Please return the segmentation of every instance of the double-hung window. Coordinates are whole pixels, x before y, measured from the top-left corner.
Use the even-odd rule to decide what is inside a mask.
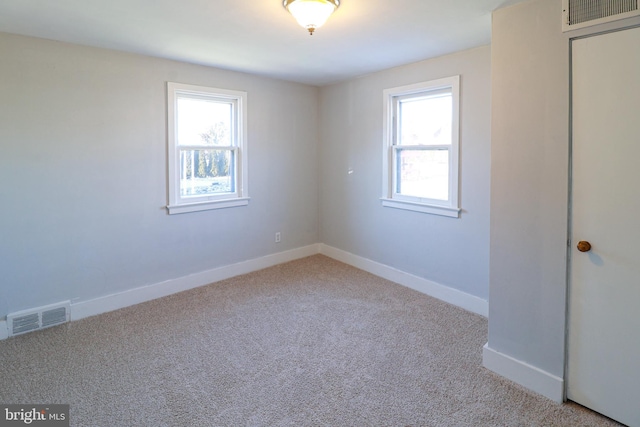
[[[458,217],[460,211],[458,203],[459,116],[459,76],[442,79],[384,90],[384,141],[383,164],[383,191],[382,202],[384,206],[454,217]]]
[[[174,83],[169,82],[167,86],[168,92],[168,149],[169,201],[168,210],[170,214],[248,205],[246,123],[247,93],[243,92]]]

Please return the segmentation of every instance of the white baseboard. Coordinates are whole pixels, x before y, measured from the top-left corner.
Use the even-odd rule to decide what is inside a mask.
[[[488,313],[488,304],[485,300],[463,292],[393,268],[324,244],[314,244],[303,247],[237,263],[169,280],[83,301],[72,301],[70,309],[71,321],[78,320],[138,304],[233,277],[320,253],[371,273],[486,317]],[[0,320],[0,340],[8,338],[7,321]]]
[[[3,340],[8,338],[8,325],[7,321],[1,320],[0,321],[0,340]]]
[[[85,301],[81,301],[72,303],[70,312],[72,321],[104,313],[159,298],[237,276],[319,253],[318,243],[311,245],[233,264],[194,274],[105,296]]]
[[[475,296],[441,284],[404,272],[388,266],[353,254],[324,244],[319,244],[320,253],[378,276],[397,283],[446,302],[483,316],[488,318],[488,301]]]
[[[564,402],[564,380],[538,368],[516,359],[512,357],[491,349],[487,343],[483,349],[483,366],[492,371],[504,377],[552,400],[559,403]]]

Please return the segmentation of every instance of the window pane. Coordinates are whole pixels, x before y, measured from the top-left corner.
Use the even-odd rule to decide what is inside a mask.
[[[235,151],[228,149],[205,149],[201,150],[180,150],[180,193],[182,197],[189,196],[195,196],[212,195],[235,192],[234,172],[235,166]]]
[[[232,118],[232,104],[227,102],[185,97],[179,97],[177,100],[177,131],[178,145],[207,145],[230,146],[232,142],[230,137]]]
[[[406,149],[397,151],[397,169],[396,192],[402,195],[441,200],[448,200],[449,194],[449,150],[412,150]]]
[[[451,144],[452,138],[452,97],[451,93],[447,93],[428,97],[419,97],[406,99],[399,101],[399,138],[398,145],[447,145]]]

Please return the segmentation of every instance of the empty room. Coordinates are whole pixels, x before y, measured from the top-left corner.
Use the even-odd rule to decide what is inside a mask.
[[[0,0],[0,390],[0,426],[640,426],[640,330],[636,211],[640,209],[638,123],[640,107],[640,10],[638,0],[367,0],[188,0],[182,1]]]

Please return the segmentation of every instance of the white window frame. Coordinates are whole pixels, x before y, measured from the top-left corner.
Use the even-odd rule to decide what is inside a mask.
[[[247,121],[247,92],[167,82],[167,89],[168,99],[167,106],[168,128],[168,171],[169,203],[167,207],[169,214],[176,214],[199,211],[234,207],[247,205],[249,201],[248,188]],[[185,96],[216,101],[229,102],[233,105],[232,114],[231,145],[227,147],[220,147],[233,151],[235,163],[234,172],[234,192],[221,194],[184,197],[180,195],[180,146],[177,139],[177,100],[180,95]],[[208,147],[190,146],[189,148],[212,148]]]
[[[383,133],[384,137],[383,148],[383,184],[381,201],[383,206],[457,218],[460,216],[459,199],[459,119],[460,75],[383,90],[384,108]],[[399,118],[397,113],[399,101],[404,99],[434,94],[445,89],[451,90],[452,96],[452,140],[450,145],[426,146],[401,146],[397,144],[399,131],[397,125]],[[449,150],[449,189],[448,200],[441,200],[409,196],[397,193],[397,173],[396,169],[398,153],[404,149],[437,150]]]

